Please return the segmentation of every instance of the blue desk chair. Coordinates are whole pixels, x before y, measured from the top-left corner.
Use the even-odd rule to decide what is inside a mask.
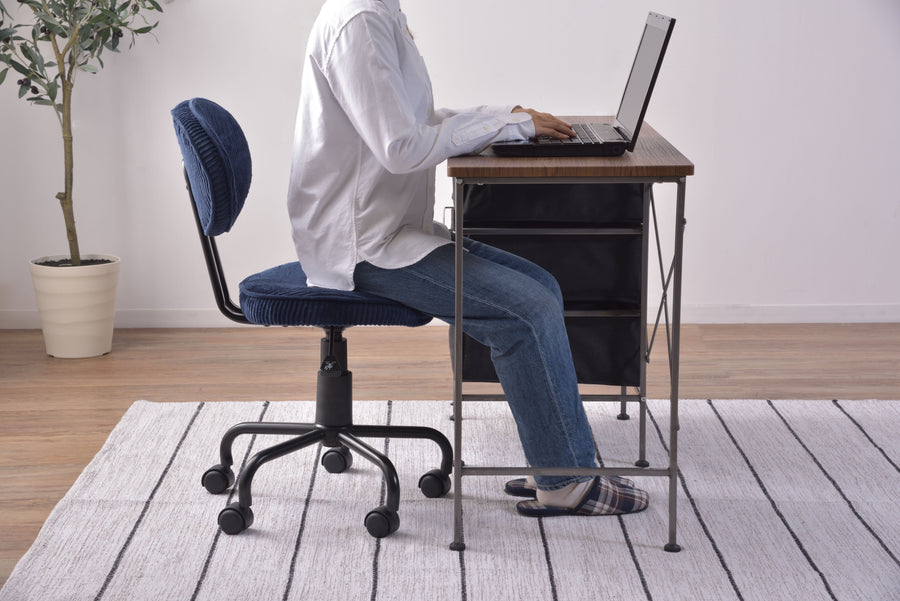
[[[370,535],[381,538],[395,532],[399,526],[399,483],[395,467],[385,455],[363,441],[359,437],[388,437],[430,439],[439,445],[442,456],[441,467],[423,474],[418,485],[427,498],[441,497],[449,491],[453,449],[444,434],[426,427],[353,424],[352,415],[352,374],[347,368],[347,342],[342,333],[348,327],[366,325],[421,327],[431,317],[387,299],[363,293],[308,287],[306,276],[298,262],[287,263],[247,277],[240,284],[239,307],[231,300],[216,244],[216,236],[231,229],[244,204],[251,182],[251,159],[247,141],[238,123],[225,109],[208,100],[197,98],[181,103],[171,111],[184,163],[185,177],[217,304],[223,315],[239,323],[272,326],[317,326],[326,331],[320,347],[321,368],[318,373],[315,423],[239,423],[228,430],[220,443],[220,463],[206,471],[201,481],[211,494],[226,492],[234,483],[232,444],[240,434],[295,435],[291,439],[254,454],[237,479],[238,501],[225,507],[218,516],[219,527],[228,534],[239,534],[253,523],[251,487],[254,474],[265,463],[320,442],[326,448],[321,463],[331,473],[341,473],[352,464],[351,450],[378,466],[383,474],[387,492],[385,504],[368,512],[364,523]]]

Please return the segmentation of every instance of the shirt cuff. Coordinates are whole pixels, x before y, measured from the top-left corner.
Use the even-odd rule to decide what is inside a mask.
[[[510,115],[510,114],[526,116],[530,119],[530,115],[527,113],[513,113],[513,110],[517,108],[521,108],[521,105],[499,105],[497,106],[491,106],[487,107],[489,112],[493,114],[500,115]]]
[[[521,113],[527,119],[524,119],[512,122],[505,127],[503,131],[503,141],[510,140],[522,140],[535,137],[536,133],[534,123],[530,116],[526,113]],[[519,112],[514,115],[520,115]]]
[[[535,128],[531,114],[524,112],[511,112],[519,105],[506,105],[508,106],[492,107],[497,110],[496,116],[504,120],[508,124],[504,127],[501,135],[504,140],[517,139],[527,139],[535,136]]]

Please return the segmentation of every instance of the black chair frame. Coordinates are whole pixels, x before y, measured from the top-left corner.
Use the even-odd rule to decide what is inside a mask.
[[[211,493],[218,494],[229,490],[235,482],[232,446],[237,437],[243,435],[289,435],[293,438],[257,452],[247,463],[237,480],[238,501],[230,504],[220,512],[218,520],[221,529],[228,534],[237,534],[250,527],[254,519],[252,509],[252,481],[259,468],[266,463],[318,443],[327,448],[320,461],[329,473],[341,473],[352,465],[352,450],[379,467],[384,478],[386,492],[385,503],[369,512],[364,522],[370,535],[380,538],[395,532],[399,526],[400,485],[395,467],[388,457],[359,438],[408,438],[432,440],[439,446],[442,456],[440,468],[429,471],[420,478],[418,486],[426,497],[433,498],[444,496],[450,490],[453,453],[451,444],[441,432],[429,427],[386,425],[355,425],[352,418],[352,373],[348,370],[347,341],[343,336],[344,327],[323,327],[326,334],[320,345],[321,368],[318,373],[315,423],[244,422],[231,427],[222,438],[220,446],[220,462],[205,472],[202,479],[203,486]],[[218,308],[228,318],[241,324],[250,324],[242,309],[231,300],[215,238],[204,233],[186,170],[185,177],[210,279]]]

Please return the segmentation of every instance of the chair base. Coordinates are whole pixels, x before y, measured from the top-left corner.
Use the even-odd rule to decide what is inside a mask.
[[[446,436],[432,428],[412,426],[356,425],[352,423],[352,397],[351,372],[346,370],[346,340],[341,337],[342,328],[327,328],[328,337],[322,340],[322,368],[319,373],[316,408],[316,423],[244,422],[231,427],[222,438],[220,449],[220,462],[205,472],[202,479],[203,486],[212,494],[226,492],[234,483],[232,444],[237,437],[245,434],[260,435],[289,435],[293,438],[259,451],[250,459],[237,480],[238,501],[227,506],[219,515],[219,525],[226,534],[237,534],[247,529],[253,523],[252,500],[252,481],[258,469],[268,462],[316,444],[321,444],[329,449],[323,454],[322,464],[329,473],[341,473],[351,466],[354,452],[379,467],[383,474],[386,491],[386,503],[368,512],[364,524],[371,535],[380,539],[399,529],[399,480],[394,466],[388,457],[360,438],[409,438],[435,441],[442,455],[440,468],[425,473],[419,480],[419,487],[426,496],[432,498],[443,496],[449,491],[452,466],[452,448]]]

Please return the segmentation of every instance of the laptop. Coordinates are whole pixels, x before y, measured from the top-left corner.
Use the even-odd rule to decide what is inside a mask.
[[[676,20],[650,11],[648,16],[632,67],[614,123],[590,123],[572,124],[578,135],[574,138],[559,140],[544,136],[525,140],[496,143],[491,146],[496,155],[506,157],[619,156],[634,149],[660,67]]]

